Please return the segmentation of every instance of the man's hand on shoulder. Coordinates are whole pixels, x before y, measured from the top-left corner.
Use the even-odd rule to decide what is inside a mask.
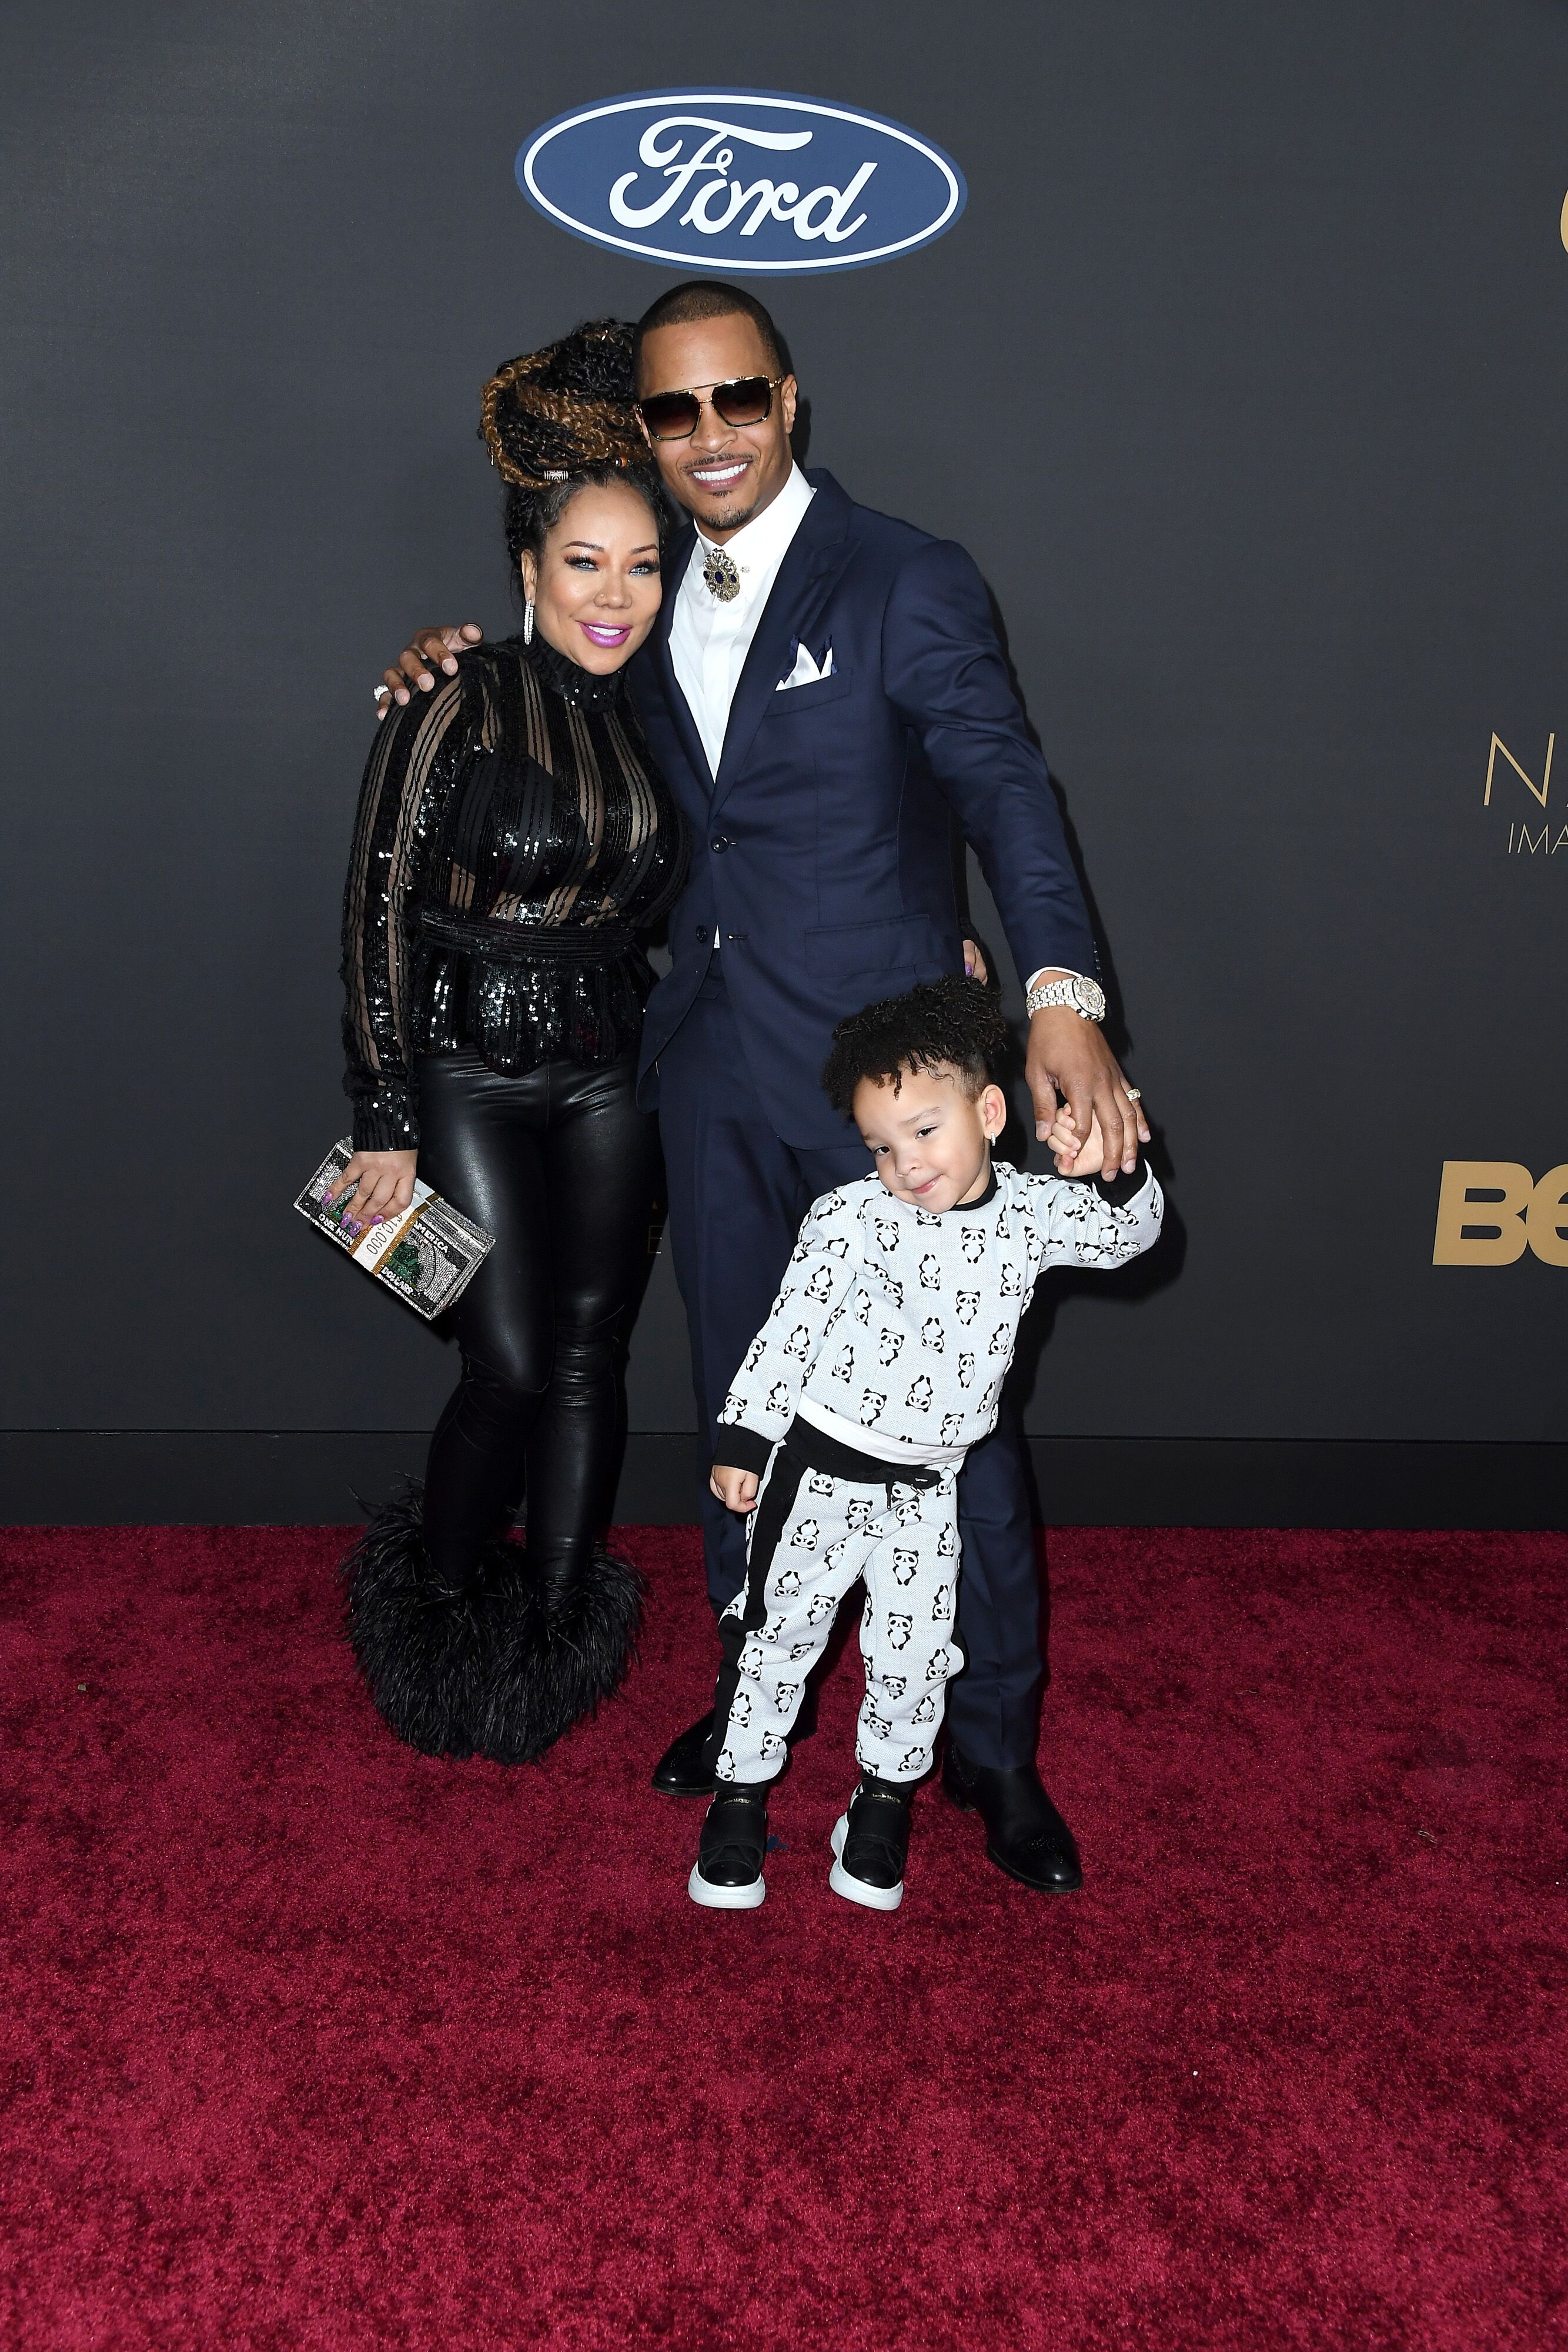
[[[454,675],[457,668],[456,655],[483,640],[484,631],[476,623],[433,628],[418,631],[398,657],[397,665],[383,671],[383,684],[376,689],[378,718],[383,718],[393,704],[407,705],[413,688],[428,693],[434,689],[438,674]]]

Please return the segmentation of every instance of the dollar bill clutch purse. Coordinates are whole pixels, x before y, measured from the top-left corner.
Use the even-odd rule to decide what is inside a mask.
[[[294,1203],[298,1213],[427,1321],[447,1310],[462,1294],[493,1245],[494,1236],[456,1212],[430,1187],[415,1179],[413,1203],[401,1217],[392,1216],[374,1227],[361,1228],[352,1215],[353,1190],[329,1204],[325,1195],[342,1175],[353,1154],[351,1139],[340,1139]]]

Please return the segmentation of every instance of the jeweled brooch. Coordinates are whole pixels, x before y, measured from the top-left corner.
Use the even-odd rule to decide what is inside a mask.
[[[732,560],[721,547],[708,547],[702,575],[706,585],[716,600],[727,603],[738,594],[740,587],[740,575]]]

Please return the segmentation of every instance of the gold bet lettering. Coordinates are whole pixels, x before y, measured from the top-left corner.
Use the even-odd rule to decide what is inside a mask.
[[[1552,1168],[1537,1182],[1522,1164],[1499,1161],[1455,1161],[1443,1163],[1432,1261],[1435,1265],[1499,1266],[1513,1264],[1529,1249],[1542,1263],[1568,1266],[1568,1162]]]

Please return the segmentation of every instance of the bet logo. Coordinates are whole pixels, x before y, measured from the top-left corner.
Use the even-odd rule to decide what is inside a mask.
[[[1551,1169],[1537,1183],[1523,1165],[1510,1162],[1453,1161],[1443,1165],[1432,1261],[1435,1265],[1498,1266],[1514,1264],[1528,1249],[1544,1264],[1568,1267],[1568,1162]]]

